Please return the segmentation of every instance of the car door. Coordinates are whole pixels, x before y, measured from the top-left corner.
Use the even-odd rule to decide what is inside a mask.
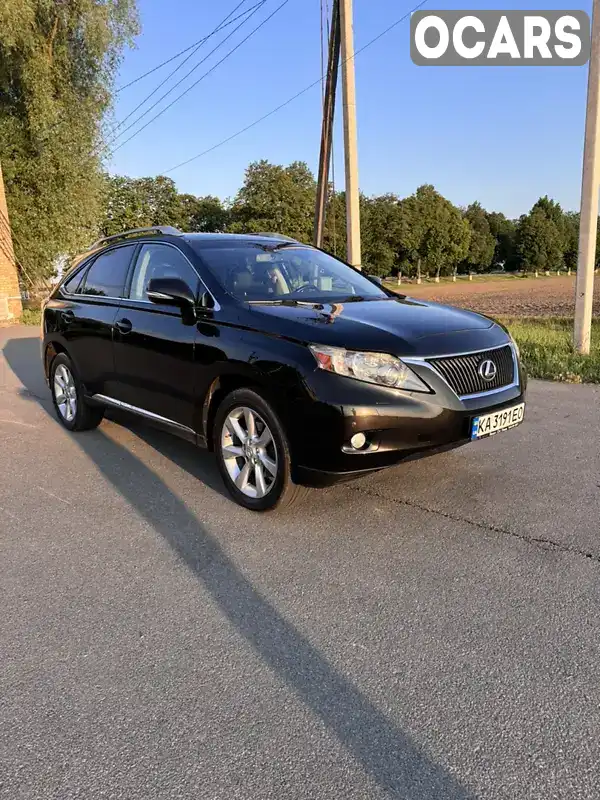
[[[113,325],[118,312],[135,246],[130,244],[103,251],[92,259],[70,279],[66,281],[60,292],[52,302],[59,321],[59,328],[62,339],[88,394],[103,393],[109,391],[114,375],[113,347],[112,343]]]
[[[156,304],[148,299],[147,288],[151,278],[177,277],[185,281],[197,298],[200,284],[199,276],[185,255],[175,245],[153,242],[140,244],[126,295],[121,303],[114,330],[115,385],[113,397],[143,414],[157,416],[191,430],[193,426],[194,398],[194,355],[196,331],[196,320],[190,310],[182,310],[171,305]]]

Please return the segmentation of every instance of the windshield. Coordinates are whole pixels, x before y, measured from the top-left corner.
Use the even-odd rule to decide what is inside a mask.
[[[206,265],[225,290],[239,300],[247,302],[280,302],[293,301],[315,303],[328,303],[355,298],[369,300],[387,299],[388,295],[376,285],[336,259],[320,251],[304,245],[223,242],[198,247],[199,254]]]

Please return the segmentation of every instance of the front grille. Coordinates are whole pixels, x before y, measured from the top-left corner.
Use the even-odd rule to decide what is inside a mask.
[[[495,390],[511,384],[514,379],[514,362],[512,348],[508,345],[498,349],[483,351],[473,354],[428,359],[429,363],[442,375],[457,395],[462,396]],[[480,376],[478,369],[480,364],[488,359],[494,363],[497,369],[495,377],[491,380],[486,380]]]

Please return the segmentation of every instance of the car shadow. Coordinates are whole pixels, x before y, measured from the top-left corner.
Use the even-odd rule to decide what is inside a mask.
[[[335,669],[323,654],[256,589],[227,554],[218,539],[157,474],[126,448],[99,430],[73,436],[74,440],[115,489],[124,497],[134,511],[159,533],[207,591],[241,637],[250,644],[262,660],[321,721],[354,758],[359,766],[391,797],[425,800],[466,800],[475,797],[445,769],[433,761],[410,736],[395,725],[352,683]],[[12,339],[7,342],[3,352],[10,367],[24,385],[26,396],[37,400],[48,413],[53,415],[53,410],[41,371],[32,366],[39,361],[39,341],[35,339]],[[167,452],[184,452],[183,463],[189,458],[187,443],[174,439]]]
[[[182,469],[214,491],[231,500],[230,496],[225,487],[217,468],[215,459],[212,453],[189,442],[130,415],[111,408],[105,416],[128,430],[141,440]]]
[[[155,450],[211,489],[230,499],[222,481],[212,454],[201,448],[137,417],[114,409],[107,409],[105,413],[106,419],[113,421],[128,430]],[[50,396],[41,365],[39,351],[39,339],[25,338],[8,340],[3,350],[6,361],[23,386],[22,394],[33,396],[41,401],[41,405],[55,418]]]

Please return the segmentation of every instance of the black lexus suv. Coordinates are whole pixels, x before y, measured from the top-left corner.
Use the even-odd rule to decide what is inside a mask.
[[[127,410],[214,452],[225,484],[235,501],[259,512],[289,503],[300,495],[303,485],[323,485],[386,467],[408,458],[455,447],[518,425],[523,420],[525,380],[515,343],[501,325],[484,316],[391,293],[372,278],[316,248],[276,235],[185,234],[168,227],[133,230],[96,242],[60,282],[44,305],[42,327],[44,368],[60,423],[73,432],[97,427],[107,407]]]

